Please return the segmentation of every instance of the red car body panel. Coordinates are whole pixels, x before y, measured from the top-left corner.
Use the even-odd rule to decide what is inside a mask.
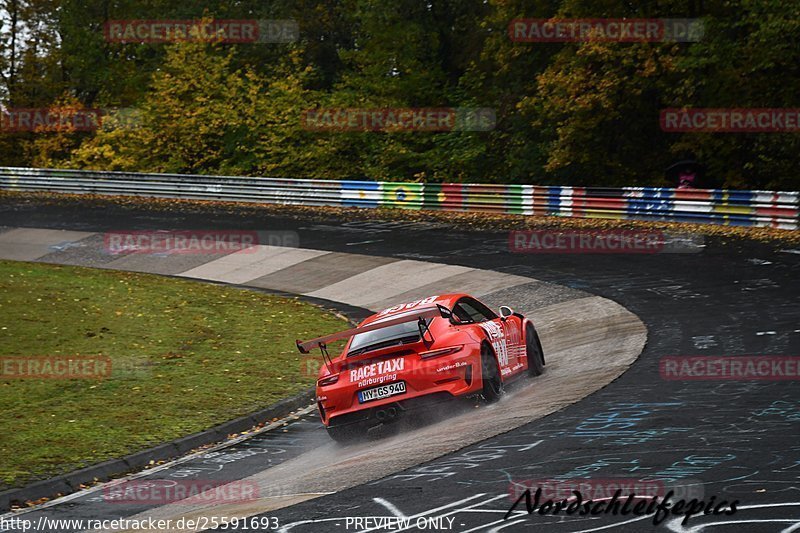
[[[369,411],[385,406],[402,404],[411,400],[427,397],[447,398],[458,397],[480,393],[483,386],[481,371],[481,347],[484,342],[489,344],[498,363],[502,380],[506,381],[527,370],[528,365],[525,342],[525,328],[529,320],[516,313],[503,320],[481,303],[467,294],[448,294],[433,296],[386,309],[367,318],[355,329],[342,334],[357,333],[349,339],[341,354],[331,359],[330,364],[321,367],[317,384],[317,401],[322,421],[325,426],[355,422]],[[397,323],[396,318],[436,309],[438,305],[451,309],[456,317],[473,321],[455,324],[441,316],[431,317],[428,327],[430,333],[414,342],[386,347],[349,355],[359,330],[366,326],[390,321]],[[405,384],[405,391],[387,397],[372,399],[362,398],[358,392],[401,382]],[[316,341],[298,342],[298,347],[317,346]],[[412,318],[408,327],[417,328],[416,318]],[[402,385],[392,385],[392,389],[399,389]],[[315,340],[327,340],[335,335]],[[495,317],[488,317],[487,312]]]

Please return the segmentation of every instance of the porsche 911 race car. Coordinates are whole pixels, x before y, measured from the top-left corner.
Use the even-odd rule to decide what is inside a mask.
[[[537,332],[531,320],[505,306],[500,306],[499,315],[468,294],[438,295],[391,307],[369,317],[355,328],[307,341],[296,341],[299,352],[306,354],[315,348],[320,348],[325,363],[320,369],[316,390],[316,401],[322,421],[332,438],[342,442],[372,427],[389,423],[414,409],[458,397],[479,396],[488,403],[501,397],[505,383],[522,374],[536,376],[542,373],[545,360]],[[332,357],[328,354],[327,344],[349,338],[340,356]]]

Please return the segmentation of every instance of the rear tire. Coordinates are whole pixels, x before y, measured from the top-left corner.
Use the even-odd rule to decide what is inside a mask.
[[[534,327],[529,324],[526,328],[526,351],[528,366],[528,374],[533,377],[541,375],[543,373],[544,361],[543,353],[539,339]]]
[[[485,343],[481,348],[481,366],[483,386],[482,393],[482,397],[486,403],[492,403],[498,401],[503,392],[503,384],[498,363],[492,351]]]
[[[328,435],[335,441],[340,444],[348,444],[355,440],[357,432],[358,431],[349,426],[326,427]]]

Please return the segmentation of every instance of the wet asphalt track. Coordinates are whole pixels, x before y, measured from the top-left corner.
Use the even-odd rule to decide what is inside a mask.
[[[136,229],[238,229],[298,231],[301,247],[435,261],[520,274],[594,293],[617,301],[642,318],[649,330],[648,345],[635,365],[611,385],[558,413],[452,454],[378,481],[273,512],[284,531],[360,531],[353,517],[394,516],[432,518],[455,531],[570,531],[652,531],[652,517],[515,515],[502,520],[512,501],[508,493],[515,483],[559,477],[578,479],[634,478],[659,480],[669,487],[689,486],[694,492],[700,482],[706,499],[739,500],[739,510],[734,516],[694,517],[689,524],[696,531],[796,531],[800,525],[800,391],[798,381],[698,382],[663,381],[658,375],[659,358],[674,355],[800,355],[800,306],[799,301],[800,247],[707,238],[702,253],[605,256],[510,254],[506,233],[474,233],[434,224],[391,222],[313,222],[272,217],[239,219],[227,213],[171,216],[162,213],[64,208],[10,205],[6,201],[0,213],[0,225],[62,228],[89,231]],[[279,430],[226,450],[246,457],[230,462],[247,473],[247,461],[282,461],[324,436],[312,415]],[[659,529],[681,531],[680,518],[663,521]],[[90,519],[91,505],[79,511]]]

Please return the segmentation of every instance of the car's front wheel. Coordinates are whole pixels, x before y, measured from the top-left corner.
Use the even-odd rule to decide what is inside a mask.
[[[483,386],[482,393],[483,398],[487,403],[491,403],[497,401],[503,393],[503,386],[499,366],[495,357],[488,345],[484,344],[481,349],[481,361]]]
[[[526,351],[528,366],[528,373],[532,376],[538,376],[543,373],[544,359],[542,348],[536,330],[532,325],[528,325],[525,332],[526,338]]]

